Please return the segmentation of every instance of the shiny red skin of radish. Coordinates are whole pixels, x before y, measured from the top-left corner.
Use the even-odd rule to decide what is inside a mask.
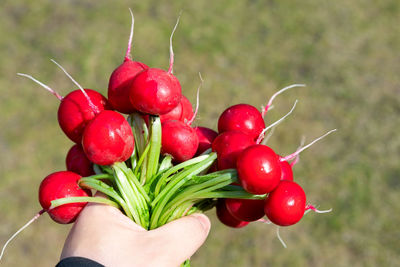
[[[194,114],[193,108],[191,103],[188,98],[183,95],[182,96],[180,104],[182,107],[182,112],[181,116],[179,120],[180,120],[186,123],[186,122],[191,120]]]
[[[293,181],[293,173],[291,165],[286,161],[280,161],[281,169],[281,180],[288,180]]]
[[[116,162],[122,162],[127,160],[132,155],[134,148],[134,139],[132,130],[126,119],[120,113],[106,110],[102,112],[87,125],[83,134],[82,145],[86,155],[91,162],[100,165],[110,165]]]
[[[48,210],[51,205],[51,201],[62,198],[71,197],[86,197],[91,196],[91,190],[84,190],[79,187],[77,182],[82,177],[75,173],[68,171],[59,171],[61,172],[56,172],[49,175],[41,182],[39,189],[39,201],[43,209],[45,209],[51,218],[56,222],[62,224],[66,224],[74,222],[78,215],[87,203],[75,203],[67,204]]]
[[[78,90],[74,90],[64,97],[61,101],[58,111],[58,121],[61,128],[68,138],[70,138],[73,142],[77,143],[81,143],[82,135],[86,125],[97,115],[93,109],[90,106],[82,91]],[[112,109],[105,97],[96,91],[89,89],[84,89],[87,94],[94,105],[98,108],[99,112],[108,109]]]
[[[237,166],[238,176],[242,186],[248,192],[254,194],[265,194],[271,192],[279,183],[281,176],[281,169],[278,155],[269,147],[264,145],[254,145],[245,149],[237,158]]]
[[[154,68],[150,68],[139,73],[133,81],[130,91],[129,99],[135,109],[141,112],[154,115],[161,115],[170,111],[178,105],[181,100],[181,86],[177,78],[172,74],[160,69]]]
[[[81,145],[79,144],[74,144],[70,149],[67,154],[66,159],[66,166],[68,171],[74,172],[84,177],[92,175],[96,174],[95,173],[93,169],[93,164],[87,157]]]
[[[195,154],[197,150],[199,142],[197,135],[194,129],[189,126],[181,121],[175,120],[170,120],[162,122],[162,143],[161,154],[168,154],[172,156],[175,162],[182,162],[191,159]]]
[[[217,203],[216,209],[216,213],[218,218],[221,222],[227,226],[234,228],[241,228],[249,224],[249,222],[239,220],[232,216],[227,209],[224,199],[219,199]]]
[[[238,104],[228,108],[223,112],[219,118],[218,123],[218,129],[219,133],[237,130],[250,135],[253,139],[257,139],[259,135],[265,127],[265,123],[260,112],[253,106],[246,104]]]
[[[256,221],[261,218],[265,215],[264,210],[264,200],[238,199],[226,199],[225,201],[227,210],[228,210],[231,215],[235,218],[242,221],[248,221],[246,222]]]
[[[159,116],[160,117],[160,121],[163,122],[169,120],[180,120],[180,119],[182,115],[182,106],[180,102],[175,108],[168,112]],[[148,120],[148,115],[147,117],[147,122]]]
[[[216,152],[218,157],[217,160],[217,166],[219,170],[234,168],[236,168],[237,157],[241,154],[243,150],[255,143],[254,139],[250,136],[246,134],[239,131],[229,131],[221,134],[216,137],[212,144],[212,150]]]
[[[137,74],[150,67],[140,62],[134,61],[130,59],[126,59],[123,63],[114,70],[110,77],[108,87],[108,99],[113,108],[122,113],[129,114],[134,112],[135,110],[129,100],[129,96],[130,88],[132,84],[133,80],[137,75]]]
[[[305,211],[306,205],[306,196],[304,191],[301,186],[296,183],[292,181],[281,181],[277,187],[268,196],[265,202],[264,210],[266,215],[270,221],[277,225],[282,226],[287,226],[292,225],[298,222],[303,216]]]
[[[196,155],[200,155],[201,154],[208,149],[211,148],[211,145],[215,139],[218,135],[218,133],[211,129],[206,127],[200,127],[200,126],[194,128],[199,139],[199,145],[197,150]]]
[[[169,120],[179,120],[186,123],[186,121],[188,121],[192,118],[193,114],[193,109],[191,104],[189,100],[188,100],[183,94],[180,102],[175,108],[168,112],[159,116],[162,123],[163,122]]]

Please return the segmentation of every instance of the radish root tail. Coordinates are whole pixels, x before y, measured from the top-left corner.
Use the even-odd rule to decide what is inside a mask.
[[[298,100],[296,100],[293,106],[289,112],[277,121],[270,125],[264,129],[263,130],[259,135],[256,142],[258,144],[260,144],[264,137],[265,133],[265,132],[274,127],[280,123],[288,116],[292,113],[297,104]]]
[[[280,235],[280,228],[278,225],[276,232],[277,237],[280,242],[284,248],[287,248],[287,246],[285,242],[283,240]]]
[[[307,210],[311,210],[317,213],[321,213],[320,214],[324,213],[328,213],[332,211],[332,208],[327,210],[319,210],[315,207],[313,205],[309,204],[310,205],[307,205],[305,209]]]
[[[35,82],[44,88],[59,99],[60,101],[64,98],[54,90],[48,86],[41,82],[29,75],[21,73],[17,73],[17,75],[28,78]]]
[[[204,81],[200,72],[199,73],[200,83],[198,88],[197,90],[196,103],[196,107],[194,113],[192,117],[187,123],[187,125],[191,125],[195,119],[197,115],[199,107],[199,93],[202,86],[204,82]]]
[[[44,208],[43,210],[39,211],[32,219],[23,226],[9,238],[3,247],[0,256],[0,260],[1,260],[4,254],[4,252],[9,243],[21,232],[36,220],[45,212]]]
[[[290,164],[291,168],[292,167],[297,164],[300,158],[300,154],[298,154]],[[304,137],[306,136],[302,136],[299,147],[296,150],[296,151],[300,149],[300,148],[304,146],[306,138]]]
[[[67,76],[82,92],[87,100],[94,113],[98,114],[100,111],[93,103],[90,98],[85,91],[81,85],[73,79],[71,75],[58,63],[53,59],[50,60],[59,67]]]
[[[129,39],[127,48],[125,56],[125,61],[130,60],[131,60],[131,52],[132,44],[134,29],[134,16],[132,11],[130,7],[129,10],[131,17],[131,26]]]
[[[174,54],[172,43],[173,36],[176,30],[180,20],[181,14],[182,16],[182,11],[180,12],[175,25],[171,34],[170,39],[170,59],[168,73],[173,74]]]
[[[285,87],[277,92],[271,97],[266,106],[262,108],[262,117],[264,118],[265,115],[270,108],[274,99],[279,95],[289,89],[296,87],[304,87],[307,85],[303,84],[292,84],[294,85],[290,85],[286,87]]]
[[[281,157],[280,159],[281,163],[282,161],[286,161],[290,160],[294,158],[303,151],[311,146],[315,143],[322,139],[333,132],[337,131],[337,129],[333,129],[328,132],[320,137],[316,139],[307,145],[299,149],[295,152],[285,157]]]

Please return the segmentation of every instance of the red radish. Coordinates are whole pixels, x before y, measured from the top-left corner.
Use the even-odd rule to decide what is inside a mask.
[[[114,108],[120,112],[128,114],[135,111],[129,100],[129,93],[132,82],[136,75],[142,71],[149,68],[148,66],[142,63],[137,61],[133,61],[130,56],[134,26],[134,17],[131,10],[129,9],[132,19],[130,35],[128,43],[128,46],[124,60],[124,62],[114,70],[110,77],[108,88],[108,99],[111,104]]]
[[[112,109],[108,103],[106,98],[96,91],[89,89],[81,89],[73,91],[64,97],[60,95],[54,90],[31,76],[26,74],[18,73],[18,75],[29,78],[43,87],[57,97],[61,102],[58,111],[58,121],[61,128],[68,138],[69,138],[76,143],[80,143],[82,138],[82,134],[86,124],[94,118],[96,114],[106,109]]]
[[[256,139],[265,127],[265,124],[260,112],[254,107],[250,105],[246,104],[238,104],[228,108],[223,112],[219,118],[218,123],[218,129],[219,133],[236,130],[240,131],[249,135],[254,139]]]
[[[268,196],[266,200],[264,209],[265,213],[269,220],[275,224],[281,226],[287,226],[292,225],[298,222],[302,218],[305,211],[306,205],[306,196],[303,189],[296,183],[292,181],[281,181],[277,187]]]
[[[163,154],[167,154],[171,155],[176,162],[182,162],[191,159],[195,154],[198,148],[199,140],[196,133],[194,129],[189,126],[181,121],[173,120],[169,120],[162,123],[162,147],[161,151]]]
[[[219,170],[227,169],[232,168],[236,168],[236,163],[237,157],[241,154],[243,150],[250,146],[254,144],[254,141],[252,137],[246,134],[239,131],[229,131],[223,133],[216,137],[212,144],[212,150],[216,152],[218,156],[217,162],[217,166]]]
[[[181,100],[180,104],[182,108],[182,112],[181,115],[180,120],[186,123],[187,122],[191,120],[194,114],[193,108],[191,103],[188,98],[186,98],[183,94]]]
[[[197,150],[196,155],[200,155],[201,154],[208,149],[211,148],[211,145],[214,140],[218,135],[218,133],[211,129],[206,127],[200,127],[200,126],[194,128],[199,139],[199,145]]]
[[[181,101],[175,108],[168,112],[159,116],[160,117],[160,121],[163,122],[169,120],[180,120],[182,116],[182,108]],[[183,100],[183,96],[182,94],[182,98]],[[146,116],[148,117],[148,115]],[[148,118],[146,119],[148,120]]]
[[[131,127],[125,118],[120,114],[113,111],[105,110],[98,115],[87,125],[83,134],[82,143],[83,148],[89,160],[94,163],[100,165],[110,165],[116,162],[122,162],[128,159],[132,155],[134,148],[134,139]]]
[[[82,135],[84,130],[86,126],[91,120],[95,118],[98,113],[93,110],[88,103],[86,98],[80,90],[75,90],[70,93],[66,96],[62,100],[58,110],[58,120],[61,128],[64,132],[70,139],[76,143],[80,143],[82,139]],[[92,103],[97,107],[100,112],[107,109],[111,108],[108,103],[105,97],[99,93],[93,90],[89,89],[85,89],[85,91],[89,97]]]
[[[265,215],[264,210],[264,199],[260,200],[242,199],[226,199],[225,201],[226,207],[230,214],[238,220],[251,222],[252,221],[256,221],[263,217]]]
[[[291,165],[286,161],[280,161],[281,173],[281,180],[288,180],[293,181],[293,173]]]
[[[270,147],[262,145],[254,145],[245,149],[237,158],[237,169],[240,182],[244,189],[248,192],[254,194],[265,194],[271,192],[279,183],[281,176],[281,169],[279,159],[279,157]]]
[[[223,199],[219,199],[217,203],[216,209],[216,213],[219,220],[224,224],[230,227],[237,228],[241,228],[249,224],[249,222],[239,220],[233,217],[229,212],[225,204],[225,200]]]
[[[172,47],[172,38],[179,22],[179,17],[170,37],[170,63],[168,71],[156,68],[150,68],[145,70],[138,74],[131,85],[129,98],[131,103],[135,109],[141,112],[154,115],[162,115],[172,110],[180,103],[182,94],[181,93],[181,86],[177,78],[173,74],[173,67],[174,55]]]
[[[175,108],[168,112],[164,114],[160,115],[160,118],[161,122],[169,120],[179,120],[183,122],[189,121],[192,118],[193,114],[193,109],[191,104],[189,100],[188,100],[183,94],[180,102]]]
[[[78,185],[78,180],[82,177],[79,175],[69,171],[59,171],[61,172],[56,172],[49,175],[41,182],[39,190],[39,201],[44,210],[46,210],[52,219],[57,222],[63,224],[73,223],[81,211],[87,203],[73,203],[60,206],[50,210],[49,209],[51,205],[51,201],[62,198],[71,197],[84,197],[91,196],[91,191],[82,189]]]
[[[76,173],[84,177],[89,176],[95,174],[94,170],[93,169],[93,164],[87,157],[81,145],[79,144],[74,144],[70,149],[67,154],[66,159],[66,166],[68,171],[71,171]]]
[[[154,115],[161,115],[170,111],[176,107],[181,100],[181,87],[177,78],[172,74],[160,69],[154,68],[149,68],[138,74],[134,80],[130,89],[130,101],[135,109],[141,112]]]

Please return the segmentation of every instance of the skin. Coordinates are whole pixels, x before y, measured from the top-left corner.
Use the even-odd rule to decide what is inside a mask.
[[[210,228],[210,221],[205,215],[199,214],[190,215],[174,221],[154,230],[148,231],[136,224],[121,213],[118,209],[106,205],[89,203],[81,213],[71,230],[67,238],[60,259],[76,256],[89,258],[102,264],[109,267],[162,266],[178,266],[193,255],[204,242],[208,235]]]

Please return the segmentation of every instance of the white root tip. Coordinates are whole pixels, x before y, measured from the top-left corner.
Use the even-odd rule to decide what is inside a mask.
[[[298,163],[300,158],[300,154],[298,154],[290,164],[291,168],[292,167]],[[306,138],[304,135],[303,135],[301,139],[300,144],[296,150],[296,151],[300,149],[304,146]]]
[[[286,87],[285,87],[277,92],[272,96],[268,102],[267,106],[263,108],[262,109],[262,115],[263,119],[268,110],[272,109],[271,108],[272,103],[275,98],[279,95],[287,90],[288,90],[295,87],[304,87],[307,85],[303,84],[293,84]]]
[[[284,248],[287,248],[287,246],[285,242],[283,240],[280,235],[280,228],[278,225],[276,233],[278,239]]]
[[[130,7],[129,10],[131,17],[131,25],[130,34],[129,38],[128,45],[125,57],[125,60],[127,60],[131,59],[131,52],[132,44],[134,29],[134,16],[132,11]]]
[[[25,74],[21,73],[17,73],[17,75],[25,77],[30,79],[38,84],[44,88],[55,96],[61,101],[64,98],[60,95],[54,90],[48,86],[34,78],[30,75]]]
[[[29,221],[16,232],[8,239],[2,249],[0,256],[0,262],[4,254],[4,252],[9,243],[21,232],[25,229],[42,215],[45,211],[43,210],[41,210]]]
[[[260,144],[264,137],[265,133],[265,132],[274,127],[280,123],[287,117],[292,113],[295,108],[298,101],[299,100],[296,100],[293,106],[289,112],[277,121],[270,125],[264,129],[263,130],[258,137],[257,141],[255,142],[258,144]]]
[[[277,127],[273,127],[266,137],[263,138],[261,143],[262,145],[266,145],[268,141],[272,136],[273,135],[276,128]]]
[[[306,210],[311,210],[315,212],[320,214],[327,213],[331,212],[333,209],[331,208],[327,210],[318,210],[315,206],[311,205],[307,205],[306,208]]]
[[[173,36],[176,30],[180,20],[181,14],[182,16],[182,12],[181,10],[177,19],[176,23],[170,36],[170,48],[169,46],[170,52],[170,59],[168,73],[173,74],[174,55],[174,54],[172,42]]]
[[[66,75],[82,92],[87,100],[89,104],[89,105],[96,114],[100,112],[100,111],[93,103],[90,98],[85,91],[81,85],[74,79],[72,77],[62,66],[53,59],[50,59],[53,63],[57,65]]]
[[[298,150],[292,154],[288,155],[289,156],[283,157],[279,160],[281,161],[285,161],[290,160],[294,158],[300,153],[311,146],[315,143],[322,139],[328,135],[336,131],[337,131],[337,129],[333,129],[328,132],[320,137],[316,139],[307,145]]]
[[[191,125],[195,119],[197,115],[199,107],[199,96],[200,90],[204,82],[204,81],[200,72],[199,73],[200,83],[197,90],[196,103],[196,107],[194,113],[192,117],[187,123],[187,125]]]

